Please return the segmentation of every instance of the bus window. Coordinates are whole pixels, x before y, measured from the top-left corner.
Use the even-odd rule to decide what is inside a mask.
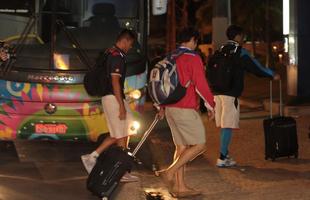
[[[138,26],[139,18],[138,6],[140,1],[134,0],[126,1],[126,4],[122,1],[95,0],[93,1],[87,1],[85,7],[73,5],[74,1],[68,1],[70,4],[65,1],[56,1],[55,12],[56,20],[61,20],[89,57],[92,65],[100,52],[107,48],[112,46],[115,40],[117,35],[122,28],[129,28],[137,31],[139,36],[141,31]],[[84,63],[81,63],[80,59],[76,54],[76,50],[66,35],[59,26],[56,26],[55,35],[56,40],[55,47],[55,59],[58,59],[54,63],[61,61],[67,63],[66,67],[50,66],[50,50],[51,26],[53,14],[52,9],[51,0],[47,0],[44,5],[41,17],[41,24],[42,40],[48,43],[41,45],[27,45],[23,47],[23,52],[20,53],[14,67],[35,70],[70,70],[74,71],[79,70],[88,70]],[[142,53],[140,43],[137,42],[129,53],[128,58],[128,69],[133,62],[140,66],[135,66],[135,70],[140,72],[145,70],[145,65],[140,63],[145,63],[145,59]]]
[[[24,15],[18,15],[10,13],[0,13],[0,26],[11,23],[13,18],[19,19],[14,24],[14,29],[0,30],[0,39],[13,46],[17,44],[23,36],[27,36],[20,46],[20,51],[16,52],[16,58],[8,68],[0,74],[0,139],[26,138],[31,139],[66,139],[73,140],[86,139],[95,141],[101,133],[108,132],[107,126],[104,122],[104,116],[101,107],[100,98],[88,96],[83,87],[83,78],[89,67],[94,64],[99,53],[112,46],[119,31],[123,28],[128,28],[134,30],[138,33],[139,39],[127,55],[127,67],[125,85],[125,92],[135,116],[139,117],[139,112],[143,110],[145,96],[146,70],[146,32],[147,26],[145,22],[147,14],[146,1],[142,0],[83,0],[79,1],[65,0],[30,0],[25,2],[30,2],[36,14],[34,18],[30,14]],[[25,25],[33,19],[33,27],[29,29],[28,34],[22,34]],[[81,59],[80,51],[84,53],[89,62],[85,64],[85,60]],[[22,2],[18,0],[10,0],[10,2]],[[16,5],[12,3],[11,7],[17,9]],[[72,43],[72,38],[77,41]]]

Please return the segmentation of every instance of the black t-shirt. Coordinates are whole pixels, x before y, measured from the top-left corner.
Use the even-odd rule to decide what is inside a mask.
[[[125,98],[124,91],[124,85],[126,73],[126,68],[125,53],[123,52],[119,49],[115,47],[109,50],[110,52],[107,59],[107,69],[110,75],[109,77],[110,79],[109,84],[110,84],[108,88],[109,88],[109,94],[114,94],[112,84],[112,77],[110,76],[115,75],[120,76],[120,85],[122,90],[122,94],[123,98]]]

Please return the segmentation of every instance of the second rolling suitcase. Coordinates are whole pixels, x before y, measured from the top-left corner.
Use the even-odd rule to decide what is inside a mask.
[[[273,118],[272,111],[272,82],[270,82],[270,106],[271,104],[270,113],[270,118],[263,121],[265,140],[265,159],[272,159],[272,161],[279,157],[288,157],[293,156],[298,159],[298,146],[297,133],[296,122],[294,118],[290,117],[286,117],[282,115],[282,103],[281,80],[280,82],[280,116]]]
[[[157,115],[149,128],[144,134],[137,146],[132,153],[131,153],[119,147],[115,146],[108,149],[99,156],[97,160],[96,164],[92,170],[87,180],[87,189],[95,195],[99,197],[103,200],[108,200],[111,195],[118,185],[121,179],[126,172],[130,172],[134,164],[135,155],[138,151],[144,142],[159,120]]]

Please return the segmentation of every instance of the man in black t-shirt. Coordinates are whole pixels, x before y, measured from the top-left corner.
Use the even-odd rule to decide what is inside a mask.
[[[118,35],[117,40],[114,46],[108,50],[109,52],[107,60],[107,70],[109,74],[109,90],[108,94],[102,97],[102,104],[103,110],[105,114],[107,123],[109,130],[109,135],[96,150],[89,154],[81,156],[82,161],[88,173],[90,173],[96,162],[97,157],[105,150],[111,145],[116,144],[126,149],[128,145],[128,136],[134,134],[131,128],[133,124],[133,116],[128,104],[125,100],[124,89],[124,84],[126,72],[125,58],[125,54],[131,49],[134,42],[136,38],[136,34],[132,30],[125,29]],[[121,180],[123,182],[129,182],[136,181],[139,179],[134,176],[127,173]]]
[[[112,79],[113,75],[119,76],[119,82],[121,89],[121,94],[123,98],[124,99],[125,99],[124,90],[124,85],[126,73],[126,60],[125,56],[126,56],[125,52],[116,46],[114,46],[108,50],[109,52],[109,54],[106,62],[108,73],[110,74],[109,79],[110,79],[108,89],[108,94],[114,94],[112,82]]]

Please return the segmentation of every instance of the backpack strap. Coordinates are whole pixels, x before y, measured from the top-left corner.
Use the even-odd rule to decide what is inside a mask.
[[[179,48],[177,49],[167,56],[167,59],[170,61],[176,61],[176,59],[185,53],[189,53],[196,54],[196,52],[192,50],[185,48]],[[185,85],[185,86],[183,87],[188,88],[192,82],[191,80],[188,80]]]
[[[184,53],[188,53],[196,55],[198,54],[193,50],[192,50],[185,48],[179,48],[178,50],[180,51],[179,55],[180,54],[178,57],[184,54]],[[187,88],[191,85],[192,81],[193,80],[188,80],[185,85],[184,87]]]
[[[125,58],[125,54],[122,50],[115,46],[112,47],[106,50],[109,51],[110,54],[117,54],[115,53],[119,54],[122,58]]]
[[[187,80],[189,81],[186,83],[184,87],[187,88],[189,87],[192,82],[191,80]]]
[[[220,48],[219,51],[223,51],[225,47],[230,46],[234,47],[230,50],[232,50],[232,53],[236,53],[238,49],[240,46],[239,44],[233,43],[225,43],[227,44],[223,44]]]
[[[221,52],[225,51],[225,47],[227,48],[229,45],[230,47],[228,50],[230,51],[225,53],[234,54],[240,54],[242,47],[240,44],[234,41],[230,40],[227,41],[227,42],[220,47],[219,52]],[[227,52],[227,49],[226,50]]]
[[[185,53],[190,53],[197,54],[194,51],[186,48],[180,48],[176,49],[175,51],[173,51],[166,56],[167,60],[172,61],[174,61],[179,57]]]

